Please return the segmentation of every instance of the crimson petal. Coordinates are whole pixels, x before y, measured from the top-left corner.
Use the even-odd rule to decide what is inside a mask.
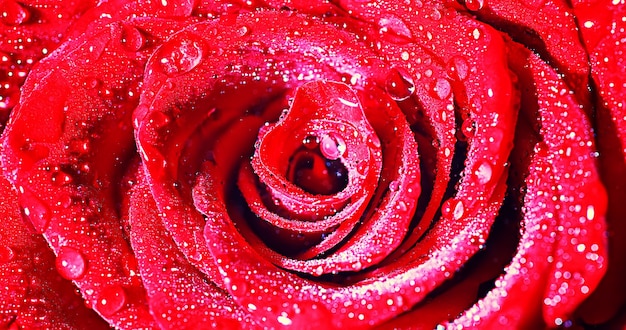
[[[20,192],[20,202],[24,207],[24,212],[37,231],[43,233],[55,252],[61,256],[67,251],[75,251],[81,254],[87,265],[84,273],[73,277],[89,304],[112,324],[121,327],[151,326],[154,321],[149,314],[134,257],[124,237],[115,208],[115,184],[128,154],[134,150],[130,117],[138,99],[137,84],[150,48],[147,43],[139,52],[129,51],[122,41],[124,26],[133,26],[155,37],[165,37],[183,23],[138,17],[123,23],[117,22],[107,26],[94,25],[86,34],[67,43],[40,63],[23,88],[23,99],[14,111],[14,119],[5,132],[3,139],[5,173]],[[68,54],[72,54],[73,61],[66,61]],[[106,256],[101,251],[111,251]],[[87,106],[91,111],[82,111]]]
[[[109,327],[94,312],[86,308],[82,299],[75,293],[75,289],[71,282],[61,277],[58,273],[68,275],[82,272],[79,267],[68,273],[68,266],[63,255],[55,259],[54,254],[49,250],[45,240],[28,228],[21,218],[17,195],[5,178],[0,178],[0,195],[2,202],[0,206],[0,242],[0,273],[0,325],[4,328],[47,328],[74,329],[78,328],[105,329]]]
[[[536,144],[527,179],[528,184],[524,205],[526,211],[518,251],[503,275],[496,282],[496,288],[453,323],[468,326],[493,326],[522,327],[532,321],[540,307],[543,311],[543,318],[548,325],[561,326],[571,319],[576,308],[595,289],[605,272],[607,255],[604,218],[606,211],[606,194],[595,169],[594,149],[588,121],[556,72],[539,59],[536,55],[518,45],[512,45],[511,63],[523,86],[533,86],[522,91],[522,97],[528,100],[537,99],[537,105],[530,104],[525,110],[531,118],[536,115],[533,108],[537,107],[541,141]],[[532,281],[535,285],[528,285],[528,281]]]
[[[583,40],[589,53],[589,58],[591,65],[591,76],[597,89],[596,112],[596,131],[603,179],[609,195],[609,202],[607,218],[609,241],[609,261],[607,273],[599,287],[583,306],[581,313],[586,322],[594,324],[605,322],[619,311],[619,306],[624,306],[626,299],[626,284],[623,280],[623,275],[626,271],[626,224],[623,220],[623,216],[626,212],[626,205],[622,202],[626,197],[623,187],[626,183],[626,115],[626,85],[623,78],[626,74],[626,64],[622,55],[626,50],[624,39],[626,35],[626,4],[615,1],[573,1],[574,12],[577,18]]]

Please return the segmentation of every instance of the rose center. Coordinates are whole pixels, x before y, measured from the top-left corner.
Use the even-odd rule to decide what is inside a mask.
[[[339,139],[326,136],[319,138],[315,136],[309,136],[303,140],[303,146],[298,149],[291,158],[287,176],[288,180],[301,188],[307,192],[319,195],[331,195],[341,191],[348,185],[348,171],[338,158],[345,150],[345,144]]]

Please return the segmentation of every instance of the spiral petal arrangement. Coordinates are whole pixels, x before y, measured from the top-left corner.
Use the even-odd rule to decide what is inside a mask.
[[[185,1],[117,0],[53,7],[41,2],[0,1],[3,23],[1,51],[32,33],[44,43],[10,49],[0,67],[6,75],[0,96],[1,121],[6,123],[0,143],[2,212],[5,219],[0,225],[0,282],[9,292],[0,292],[0,325],[8,327],[113,327],[127,329],[386,327],[407,328],[530,328],[597,324],[618,325],[626,296],[623,280],[625,257],[622,192],[625,181],[624,62],[613,54],[622,50],[624,3],[461,1]],[[41,31],[53,24],[58,40]]]

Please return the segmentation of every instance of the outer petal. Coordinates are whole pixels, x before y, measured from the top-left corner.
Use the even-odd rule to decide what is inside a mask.
[[[98,318],[94,312],[85,307],[81,297],[75,293],[75,288],[70,281],[62,278],[58,273],[65,274],[66,270],[62,257],[56,259],[43,238],[28,228],[21,215],[16,193],[4,178],[0,178],[0,198],[3,202],[0,206],[0,252],[0,328],[46,328],[69,329],[85,328],[96,329],[108,329],[107,324]]]
[[[82,271],[70,275],[76,282],[89,304],[105,318],[118,327],[151,327],[154,323],[148,312],[134,257],[125,239],[115,208],[116,180],[120,177],[128,154],[134,150],[130,117],[138,99],[137,85],[151,44],[175,30],[182,22],[138,18],[105,26],[94,25],[85,35],[66,44],[40,64],[23,88],[23,100],[15,110],[14,116],[3,137],[3,161],[5,173],[18,189],[25,214],[38,232],[43,233],[54,251],[60,256],[69,250],[87,265]],[[124,36],[130,30],[148,34],[139,50],[128,49]],[[70,55],[73,61],[65,60]]]

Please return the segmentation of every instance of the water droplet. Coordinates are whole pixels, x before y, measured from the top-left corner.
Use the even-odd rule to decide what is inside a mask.
[[[159,129],[167,125],[171,122],[171,119],[169,115],[161,111],[155,111],[151,113],[150,118],[148,122],[151,127],[155,129]]]
[[[124,290],[121,286],[117,285],[113,285],[103,289],[100,293],[96,302],[96,309],[105,316],[110,316],[114,314],[123,308],[126,303],[126,294]]]
[[[458,56],[454,56],[448,63],[447,68],[450,78],[457,80],[462,81],[466,79],[468,74],[469,68],[467,61],[463,58]]]
[[[242,37],[246,35],[250,32],[250,30],[246,25],[242,26],[237,29],[237,33],[239,37]]]
[[[129,51],[134,52],[139,51],[146,43],[146,39],[142,32],[137,29],[136,27],[128,25],[124,25],[122,28],[121,38],[121,42],[124,48]]]
[[[431,18],[436,21],[440,20],[442,17],[442,13],[438,10],[440,9],[434,8],[432,14],[431,13]]]
[[[447,200],[443,203],[441,213],[442,211],[442,216],[445,217],[452,215],[455,220],[456,220],[460,219],[463,215],[464,211],[464,207],[462,201],[458,200],[452,198]]]
[[[486,162],[482,162],[478,167],[474,173],[476,176],[480,184],[485,184],[489,182],[491,180],[492,176],[492,168],[490,164]]]
[[[489,143],[488,147],[490,151],[495,152],[497,152],[500,148],[500,146],[504,137],[504,133],[501,128],[494,127],[488,132],[488,136],[487,141]]]
[[[375,135],[370,135],[367,139],[367,145],[372,149],[378,149],[381,147],[381,143],[379,138]]]
[[[305,138],[304,138],[302,142],[304,146],[308,149],[312,150],[316,148],[319,144],[319,140],[317,136],[314,136],[310,135]]]
[[[397,180],[395,180],[391,182],[390,181],[389,188],[392,191],[398,191],[399,189],[399,184]]]
[[[322,265],[319,266],[314,270],[313,275],[320,276],[324,274],[324,270]]]
[[[68,143],[67,148],[71,153],[82,155],[87,154],[91,149],[91,141],[88,139],[75,139],[71,141]]]
[[[346,144],[344,140],[336,134],[326,135],[321,138],[320,145],[320,151],[324,157],[330,160],[335,160],[341,157],[345,153],[346,149]]]
[[[401,212],[406,212],[408,209],[407,204],[403,201],[399,201],[396,207],[397,210]]]
[[[387,92],[393,100],[398,101],[402,101],[408,99],[415,91],[415,85],[413,79],[405,71],[398,68],[392,68],[387,75],[385,84],[385,88]]]
[[[19,2],[11,0],[6,0],[0,4],[0,18],[4,24],[9,25],[19,25],[23,24],[29,20],[30,16],[30,12],[22,5]]]
[[[51,175],[51,179],[52,183],[58,186],[61,186],[66,185],[72,182],[73,180],[72,176],[69,174],[61,170],[55,170],[57,171],[53,171]]]
[[[368,165],[366,161],[362,160],[359,160],[357,164],[356,169],[359,174],[363,175],[367,174],[368,170]]]
[[[29,219],[32,224],[34,228],[38,233],[42,233],[46,231],[49,225],[50,217],[48,207],[38,198],[32,193],[28,191],[25,191],[22,196],[22,201],[25,206],[23,209],[24,215]]]
[[[79,278],[85,273],[86,267],[86,262],[84,256],[78,251],[72,248],[67,247],[63,247],[60,251],[56,259],[56,267],[61,276],[67,279],[72,280]]]
[[[476,28],[472,31],[472,35],[474,39],[478,40],[481,36],[481,31],[477,28]]]
[[[467,119],[465,120],[464,120],[461,126],[461,131],[463,135],[468,138],[473,138],[474,134],[474,124],[472,120],[468,119]]]
[[[433,86],[433,91],[438,98],[443,100],[444,99],[445,99],[450,95],[451,91],[451,87],[450,82],[446,79],[442,78],[438,78],[440,79],[437,79],[434,88]]]
[[[590,205],[587,207],[586,214],[587,219],[592,220],[595,218],[595,209],[593,205]]]
[[[463,216],[464,212],[464,206],[462,202],[463,201],[457,201],[453,211],[453,216],[455,220],[459,220]]]
[[[484,0],[465,0],[465,7],[471,11],[477,11],[483,8],[484,4]]]
[[[0,246],[0,264],[9,262],[14,259],[15,255],[15,253],[12,248],[2,245],[4,246]]]
[[[382,35],[386,35],[390,34],[407,39],[412,39],[412,35],[411,31],[405,22],[401,18],[392,15],[392,16],[382,18],[378,21],[379,31]]]
[[[83,81],[83,86],[86,88],[91,89],[95,89],[101,86],[102,82],[97,78],[93,77],[86,77]]]
[[[180,37],[163,45],[157,52],[155,56],[158,60],[162,68],[165,73],[171,75],[188,72],[195,68],[201,62],[204,52],[204,50],[200,42],[187,38]]]

